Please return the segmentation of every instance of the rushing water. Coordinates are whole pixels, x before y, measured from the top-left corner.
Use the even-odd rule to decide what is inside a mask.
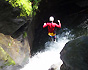
[[[66,43],[66,42],[70,41],[66,38],[68,37],[59,37],[59,35],[57,35],[58,39],[58,42],[54,42],[53,44],[53,42],[49,42],[49,41],[45,43],[45,49],[40,51],[41,52],[38,52],[33,56],[30,58],[29,59],[29,63],[24,66],[25,67],[19,70],[47,70],[51,67],[53,67],[57,69],[55,70],[60,70],[60,66],[62,65],[62,62],[60,58],[60,52],[63,48]],[[70,34],[68,32],[64,34]]]

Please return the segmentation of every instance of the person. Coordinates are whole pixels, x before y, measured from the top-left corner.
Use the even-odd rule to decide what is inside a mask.
[[[58,24],[53,22],[54,21],[54,17],[52,15],[49,19],[49,21],[51,21],[51,23],[49,22],[45,23],[44,22],[43,28],[48,27],[48,34],[51,40],[52,36],[54,38],[54,42],[56,40],[56,36],[55,27],[61,28],[61,24],[59,19],[58,21],[59,25]]]

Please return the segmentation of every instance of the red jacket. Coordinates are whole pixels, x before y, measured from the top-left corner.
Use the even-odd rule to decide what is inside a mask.
[[[59,25],[55,23],[46,23],[46,25],[43,25],[43,29],[44,28],[48,26],[48,33],[53,33],[55,28],[56,27],[61,28],[61,22]]]

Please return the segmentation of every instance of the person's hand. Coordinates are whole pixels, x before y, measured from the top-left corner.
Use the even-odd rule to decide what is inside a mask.
[[[58,23],[60,23],[60,20],[58,20]]]
[[[46,23],[43,24],[46,25]]]

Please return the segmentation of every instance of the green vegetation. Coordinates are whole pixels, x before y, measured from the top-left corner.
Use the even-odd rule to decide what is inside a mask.
[[[15,65],[15,61],[11,58],[7,52],[6,53],[2,47],[0,47],[0,61],[2,62],[3,61],[2,65],[4,66],[0,66],[0,67],[12,65]]]
[[[28,37],[27,36],[27,32],[24,32],[23,35],[24,38]]]
[[[21,10],[20,16],[32,16],[33,14],[33,12],[35,12],[37,8],[38,10],[38,7],[40,0],[5,0],[7,1],[14,7],[19,7]]]
[[[9,48],[11,45],[11,43],[8,43]]]

